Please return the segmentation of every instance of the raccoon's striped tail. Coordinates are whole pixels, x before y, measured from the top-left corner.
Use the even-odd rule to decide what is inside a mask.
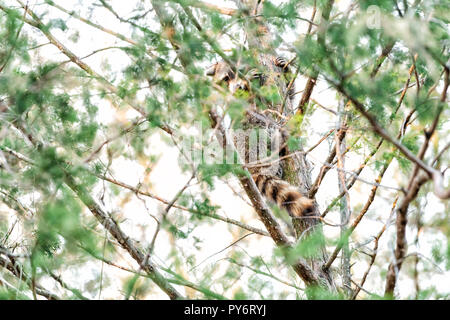
[[[314,201],[304,196],[295,188],[286,182],[273,176],[257,174],[252,175],[252,176],[259,190],[265,197],[274,202],[281,208],[285,208],[291,216],[298,217],[305,216],[313,212]]]

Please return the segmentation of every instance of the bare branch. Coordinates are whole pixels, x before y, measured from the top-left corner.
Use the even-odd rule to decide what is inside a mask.
[[[198,8],[211,11],[217,12],[225,15],[232,16],[236,14],[238,10],[231,8],[222,7],[220,6],[209,3],[202,1],[199,0],[195,1],[191,1],[187,2],[187,5]]]
[[[370,259],[369,265],[363,276],[359,285],[356,290],[355,290],[351,299],[352,300],[356,299],[357,296],[362,288],[373,265],[375,261],[378,252],[378,248],[379,240],[387,228],[388,224],[389,225],[395,210],[397,203],[398,199],[398,195],[394,201],[389,217],[379,232],[375,237],[374,241],[374,245],[371,256],[371,261]]]
[[[321,184],[326,173],[330,170],[331,166],[327,165],[332,162],[335,157],[336,153],[336,147],[334,144],[327,158],[321,168],[318,175],[317,176],[309,191],[308,196],[311,198],[313,198],[317,192]],[[340,141],[345,138],[346,133],[345,129],[337,132]]]
[[[171,206],[191,213],[204,215],[227,223],[232,224],[252,232],[258,234],[265,236],[269,236],[268,232],[245,224],[239,221],[230,218],[224,217],[214,213],[207,213],[194,210],[193,209],[175,204]],[[149,192],[141,190],[141,189],[133,187],[127,184],[117,180],[107,177],[103,175],[95,175],[99,178],[132,191],[137,194],[143,195],[152,198],[161,202],[167,205],[171,204],[169,201]]]
[[[319,73],[315,70],[312,75],[309,77],[301,98],[298,104],[296,114],[305,114],[305,108],[311,96],[313,90],[317,81]],[[322,44],[325,40],[325,35],[328,25],[328,23],[331,11],[334,4],[334,0],[328,0],[324,6],[322,10],[321,19],[320,23],[318,27],[318,42]],[[315,14],[315,10],[313,10],[313,17]],[[310,27],[307,32],[310,33]]]
[[[331,83],[343,94],[351,101],[356,108],[369,122],[372,128],[372,130],[391,143],[412,162],[416,164],[428,174],[433,179],[434,185],[434,191],[435,195],[442,199],[446,199],[450,198],[450,190],[445,190],[443,186],[443,176],[440,171],[437,170],[423,162],[420,158],[415,155],[399,141],[391,136],[385,129],[381,127],[373,116],[365,108],[362,103],[359,102],[348,93],[341,83],[337,83],[332,80],[326,79]],[[442,96],[445,100],[446,93],[448,86],[448,72],[447,70],[445,80],[446,78]],[[442,105],[439,109],[438,115],[442,110]]]
[[[183,298],[167,281],[159,272],[152,262],[147,259],[147,262],[144,255],[133,242],[120,228],[116,221],[112,219],[112,217],[105,212],[101,208],[84,188],[84,187],[77,184],[71,176],[66,176],[66,182],[68,185],[80,199],[89,209],[95,217],[104,227],[135,260],[140,266],[159,287],[172,299],[181,299]]]
[[[104,146],[108,144],[114,140],[119,138],[124,135],[130,132],[143,123],[147,121],[145,117],[139,117],[139,118],[133,121],[131,125],[124,129],[122,129],[119,133],[114,136],[107,139],[102,143],[82,162],[87,163],[88,163],[94,159],[100,152]]]
[[[408,190],[408,192],[401,202],[397,211],[397,216],[396,223],[397,233],[396,246],[394,254],[394,261],[389,266],[386,280],[385,295],[389,296],[393,296],[397,278],[405,256],[407,248],[406,237],[407,213],[410,202],[415,199],[421,186],[429,179],[425,174],[420,174],[414,178],[413,182]]]

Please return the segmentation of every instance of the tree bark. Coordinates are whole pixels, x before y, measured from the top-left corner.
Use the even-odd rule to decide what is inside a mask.
[[[262,8],[262,3],[258,0],[243,0],[238,3],[239,9],[248,15],[252,15],[252,19],[247,19],[248,23],[245,29],[248,41],[249,48],[253,51],[256,58],[260,64],[266,68],[268,74],[280,72],[278,68],[274,63],[274,59],[277,55],[275,50],[271,44],[272,36],[269,29],[261,18],[257,16],[261,14]],[[334,291],[336,287],[329,270],[323,270],[322,266],[328,259],[325,246],[325,242],[322,229],[322,225],[319,219],[313,217],[320,217],[319,209],[316,202],[313,215],[306,218],[293,218],[293,225],[296,231],[297,238],[303,240],[312,234],[320,240],[320,249],[316,256],[308,259],[309,266],[318,275],[320,285],[330,290]],[[311,168],[304,153],[298,152],[295,155],[282,161],[283,175],[283,179],[295,186],[304,194],[308,194],[311,187]],[[275,84],[279,89],[280,94],[284,97],[287,93],[287,84],[280,79],[273,76]],[[283,109],[283,116],[294,116],[294,108],[290,99],[286,99],[285,107]],[[282,134],[284,140],[282,143],[288,142],[289,134]],[[276,106],[266,106],[275,111],[280,111]],[[333,1],[328,4],[332,5]],[[288,149],[285,153],[289,153]]]

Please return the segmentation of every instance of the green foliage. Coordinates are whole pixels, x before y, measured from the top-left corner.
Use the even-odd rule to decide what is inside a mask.
[[[65,21],[62,19],[53,19],[49,21],[46,27],[46,29],[50,29],[49,30],[53,28],[59,29],[62,31],[66,31],[68,28]]]
[[[291,136],[290,138],[289,136],[288,142],[287,140],[289,150],[293,151],[298,150],[299,150],[303,143],[304,143],[303,139],[299,137],[295,137]]]
[[[291,118],[287,124],[287,126],[290,130],[291,134],[294,138],[292,139],[295,139],[295,136],[301,134],[301,124],[303,123],[304,115],[302,114],[296,114],[295,116]],[[294,144],[296,143],[295,140],[290,140],[292,141],[288,143]]]
[[[232,164],[226,163],[224,158],[224,163],[212,164],[201,163],[198,168],[198,172],[201,179],[204,182],[212,189],[214,185],[213,177],[222,177],[228,174],[233,174],[239,176],[245,175],[245,172],[239,164]]]
[[[228,22],[228,19],[226,19],[222,16],[217,13],[213,12],[208,16],[208,19],[210,19],[211,27],[212,25],[212,30],[217,33],[218,32],[222,31],[224,29]]]
[[[52,201],[44,205],[39,215],[38,227],[36,233],[36,241],[33,253],[33,265],[49,267],[50,263],[54,265],[56,261],[55,256],[63,257],[69,253],[80,253],[80,246],[91,252],[95,252],[97,245],[97,240],[93,234],[82,225],[82,218],[81,214],[82,210],[79,200],[75,199],[71,193],[65,189],[61,189],[58,196]]]
[[[447,241],[447,247],[445,253],[445,258],[446,262],[445,266],[446,270],[450,270],[450,241]]]
[[[358,101],[377,123],[415,155],[424,141],[424,133],[440,111],[441,117],[423,160],[428,165],[447,142],[448,105],[442,101],[443,67],[450,60],[449,5],[446,0],[418,1],[365,0],[351,2],[344,9],[341,2],[322,0],[261,1],[257,13],[241,8],[232,16],[222,14],[213,8],[186,0],[161,2],[162,11],[155,10],[151,2],[135,1],[126,13],[115,9],[114,2],[102,1],[85,6],[64,4],[67,14],[46,0],[40,6],[29,7],[43,23],[38,25],[19,7],[1,3],[0,24],[0,245],[15,254],[24,272],[41,285],[51,282],[50,271],[67,279],[76,289],[61,289],[62,298],[103,297],[102,288],[112,289],[112,269],[134,268],[123,244],[105,223],[119,227],[137,249],[145,253],[152,239],[156,219],[160,228],[151,260],[167,282],[185,289],[190,298],[232,299],[346,299],[342,291],[332,292],[321,287],[308,286],[305,292],[298,274],[286,266],[302,259],[317,262],[323,259],[322,253],[345,243],[356,250],[351,259],[353,271],[363,265],[358,246],[376,232],[358,231],[342,238],[319,232],[307,232],[289,249],[270,246],[255,254],[268,238],[253,235],[229,246],[215,228],[227,225],[231,243],[243,235],[238,226],[224,223],[225,217],[259,228],[265,228],[254,212],[228,212],[227,206],[211,201],[212,192],[224,192],[222,181],[242,177],[248,173],[233,154],[234,163],[227,163],[221,157],[222,146],[193,129],[194,123],[211,129],[210,109],[215,107],[226,129],[253,128],[246,120],[246,111],[252,108],[288,130],[287,146],[292,153],[312,144],[311,134],[324,133],[337,125],[331,113],[317,121],[315,117],[324,111],[310,100],[304,114],[289,109],[280,117],[266,109],[280,106],[284,99],[275,83],[248,78],[252,68],[266,76],[267,66],[261,63],[259,55],[275,53],[292,59],[289,73],[278,75],[280,82],[290,81],[298,67],[295,102],[303,95],[303,81],[310,76],[318,80],[311,96],[334,110],[338,102],[345,101],[346,145],[349,149],[345,170],[354,171],[354,164],[375,150],[360,176],[368,181],[394,159],[402,171],[393,173],[388,170],[389,182],[380,181],[381,186],[397,183],[405,189],[414,164],[387,141],[376,151],[380,138],[351,101]],[[424,224],[419,234],[433,245],[419,248],[426,258],[418,264],[420,278],[432,278],[437,268],[450,270],[450,238],[447,203],[436,205],[428,182],[418,193],[417,204]],[[165,172],[162,180],[158,174],[164,153],[173,151],[188,139],[194,142],[202,161],[195,165],[195,178],[168,212],[164,211],[172,194],[160,194],[170,190],[175,172]],[[229,93],[226,84],[216,84],[203,74],[206,67],[222,59],[224,54],[242,77],[251,82],[250,89]],[[115,278],[120,282],[117,296],[129,299],[144,299],[160,290],[150,278],[131,273]],[[381,292],[386,275],[385,265],[393,258],[381,240],[376,261],[364,287],[369,292]],[[28,299],[33,296],[28,283],[3,269],[6,283],[0,287],[0,299]],[[364,221],[385,220],[386,207],[391,205],[393,195],[381,187]],[[322,183],[334,191],[318,192],[319,209],[332,208],[326,220],[334,221],[339,201],[331,202],[338,190],[328,175]],[[333,134],[305,157],[311,165],[312,183],[327,154],[317,154],[333,146]],[[275,204],[268,203],[283,232],[294,242],[295,234],[292,218]],[[407,297],[422,299],[448,298],[448,294],[432,284],[427,287],[421,284],[417,293],[408,293]],[[351,218],[364,205],[354,194],[361,195],[365,181],[359,180],[351,191]],[[92,36],[78,25],[78,13],[96,32],[108,34],[102,41],[85,42]],[[123,178],[122,161],[141,169],[142,175]],[[179,153],[178,163],[183,173],[192,171],[192,163]],[[401,296],[380,296],[362,291],[358,298],[393,299]],[[263,35],[262,23],[268,27],[271,40],[250,38]],[[99,12],[104,9],[117,23],[107,24]],[[413,273],[401,269],[398,287]],[[201,26],[195,25],[181,5],[188,7]],[[108,216],[106,222],[94,212],[101,207]],[[331,2],[330,22],[325,23],[323,15]],[[404,131],[397,135],[410,111],[412,116]],[[297,172],[283,168],[282,177],[291,177]],[[436,169],[445,170],[445,151]],[[409,87],[400,105],[400,94],[407,83]],[[217,251],[209,253],[211,241],[218,245]],[[315,5],[317,12],[310,25],[310,13]],[[233,190],[244,202],[249,200],[238,190]],[[116,184],[104,181],[101,175],[116,180]],[[158,138],[168,146],[159,150]],[[339,269],[337,258],[332,267]],[[410,267],[408,258],[403,267]],[[387,56],[385,50],[392,45]]]
[[[228,106],[227,112],[230,116],[231,118],[236,120],[236,126],[239,126],[240,122],[244,119],[244,104],[239,100],[233,100]],[[237,93],[240,94],[243,99],[247,93]]]
[[[248,297],[242,288],[238,288],[240,289],[236,291],[233,297],[234,300],[244,300],[248,299]]]
[[[277,26],[282,26],[287,23],[289,27],[293,28],[295,25],[295,20],[297,17],[296,8],[301,1],[296,0],[292,0],[285,3],[283,3],[277,6],[269,1],[263,1],[263,10],[262,12],[265,18],[266,18],[272,23]]]
[[[313,231],[302,241],[298,242],[295,246],[290,249],[282,249],[278,253],[284,255],[290,265],[295,262],[300,258],[312,258],[320,256],[320,249],[322,245],[323,247],[324,241],[323,234],[318,230]]]
[[[433,259],[436,263],[440,263],[443,262],[446,256],[446,252],[444,252],[449,249],[447,247],[445,251],[444,251],[443,245],[440,241],[436,241],[433,245],[431,251]]]
[[[344,299],[344,298],[343,294],[338,293],[327,290],[320,286],[310,286],[305,290],[306,296],[312,299],[317,300],[340,300]]]
[[[210,200],[208,199],[201,200],[203,201],[194,200],[193,208],[193,212],[195,212],[195,217],[201,220],[202,218],[203,220],[205,216],[215,213],[218,208],[218,206],[211,205]]]
[[[10,289],[3,287],[1,287],[0,290],[0,300],[30,300],[30,298],[26,296],[17,290],[15,289]]]

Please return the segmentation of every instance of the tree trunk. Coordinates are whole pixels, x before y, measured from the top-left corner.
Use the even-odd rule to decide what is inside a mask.
[[[261,0],[243,0],[238,2],[239,8],[246,14],[253,17],[246,20],[248,22],[245,29],[248,41],[249,50],[252,51],[259,64],[265,67],[268,75],[281,72],[279,67],[274,64],[274,60],[277,56],[275,49],[271,45],[272,36],[268,27],[264,24],[263,20],[257,17],[261,13],[263,6]],[[297,239],[303,241],[312,234],[320,240],[320,248],[318,253],[313,258],[309,258],[308,262],[312,270],[318,275],[320,285],[331,291],[335,291],[336,287],[329,270],[324,271],[322,267],[328,259],[325,246],[325,241],[322,230],[322,225],[319,219],[310,217],[304,218],[293,218],[292,222],[296,232]],[[311,188],[311,168],[306,158],[306,155],[302,153],[296,153],[295,155],[282,161],[283,175],[283,179],[293,185],[297,186],[302,193],[306,195]],[[282,110],[282,115],[292,117],[294,114],[294,107],[290,99],[282,99],[287,95],[288,89],[286,83],[279,77],[271,77],[278,88],[281,96],[281,101],[284,101],[284,107],[269,105],[268,108],[278,112]],[[312,216],[320,216],[317,203],[315,201],[314,211]],[[281,129],[284,130],[282,143],[285,143],[289,137],[285,129]],[[269,115],[272,119],[274,121],[273,117]],[[289,153],[288,149],[285,153]]]

